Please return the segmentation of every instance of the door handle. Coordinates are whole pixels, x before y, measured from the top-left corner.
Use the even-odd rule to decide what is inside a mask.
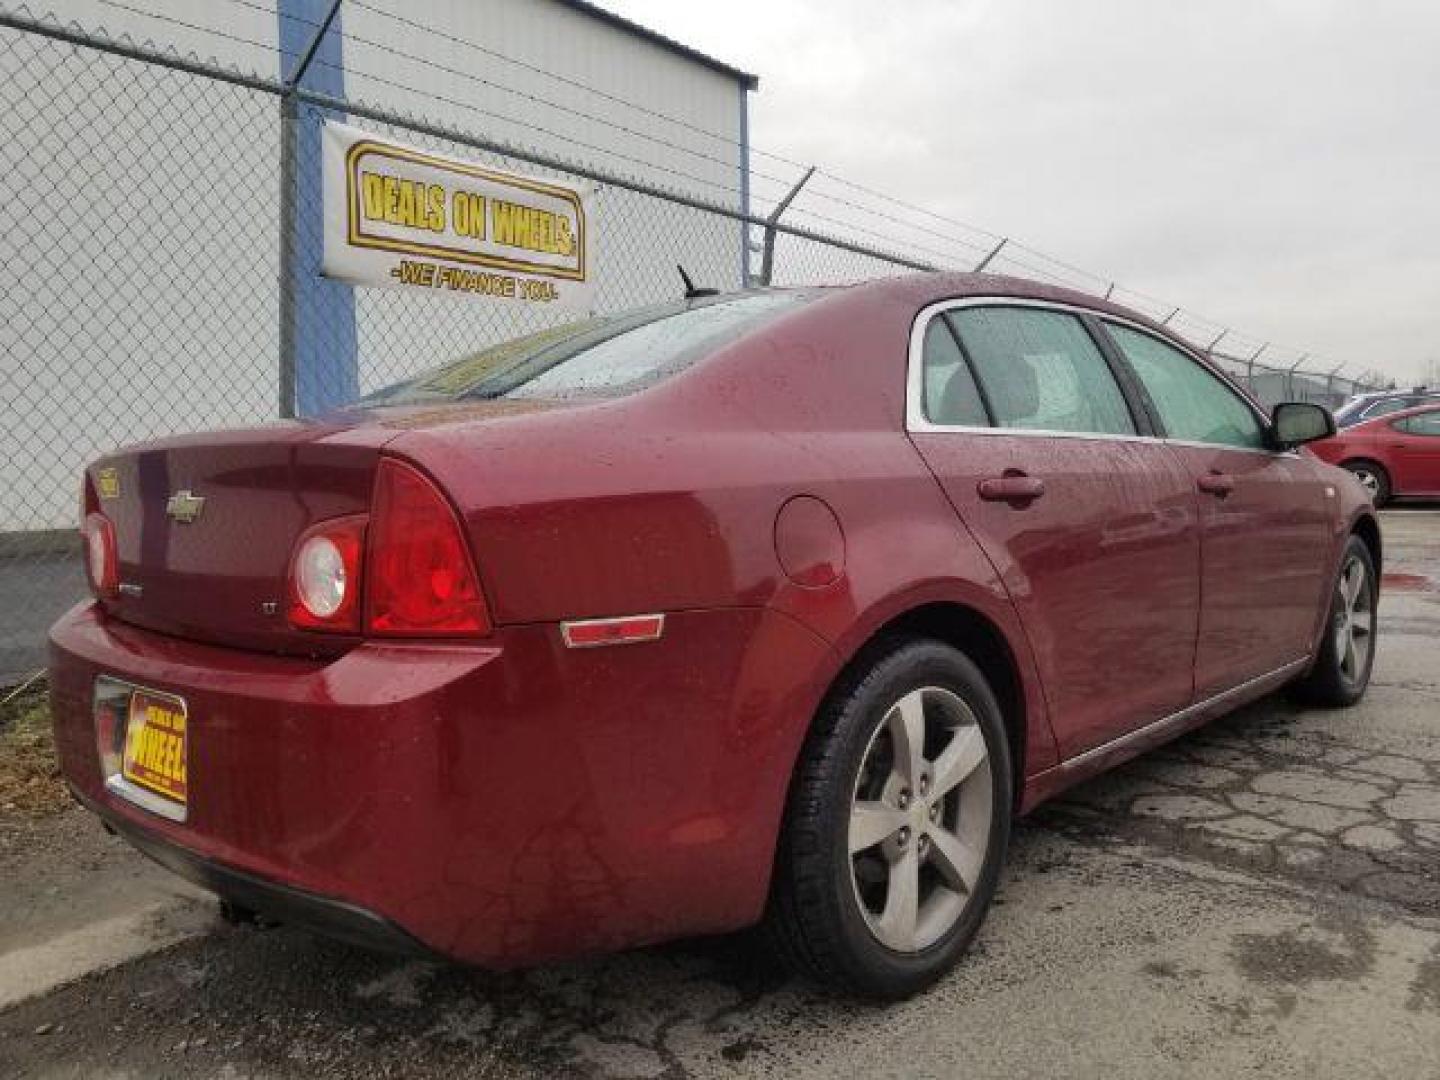
[[[1042,496],[1046,490],[1043,480],[1020,473],[1010,473],[999,477],[982,479],[976,487],[981,500],[1014,504],[1026,504]]]
[[[1235,482],[1232,476],[1217,471],[1213,471],[1198,478],[1197,485],[1200,491],[1214,495],[1219,498],[1223,498],[1227,496],[1234,490]]]

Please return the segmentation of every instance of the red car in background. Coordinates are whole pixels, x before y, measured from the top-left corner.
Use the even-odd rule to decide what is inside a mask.
[[[1283,404],[1270,416],[1165,328],[1104,300],[1002,277],[921,275],[839,289],[769,290],[695,299],[559,328],[488,350],[379,393],[336,417],[154,442],[108,455],[86,470],[84,527],[93,597],[51,630],[51,692],[62,768],[78,798],[144,852],[243,908],[362,941],[504,967],[766,922],[783,954],[832,984],[883,997],[908,994],[939,978],[967,947],[995,894],[1013,818],[1069,786],[1276,688],[1336,707],[1364,694],[1374,654],[1382,538],[1368,497],[1347,475],[1295,449],[1335,430],[1317,405]]]
[[[1323,460],[1351,471],[1370,495],[1376,506],[1382,506],[1392,499],[1413,498],[1440,499],[1440,403],[1395,412],[1346,428],[1333,437],[1310,444],[1310,449]]]

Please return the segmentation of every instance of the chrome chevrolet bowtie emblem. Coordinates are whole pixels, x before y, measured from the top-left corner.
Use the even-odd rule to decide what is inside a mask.
[[[198,519],[203,509],[206,498],[194,495],[190,490],[181,490],[171,495],[167,501],[166,508],[166,514],[175,521],[182,524],[190,524]]]

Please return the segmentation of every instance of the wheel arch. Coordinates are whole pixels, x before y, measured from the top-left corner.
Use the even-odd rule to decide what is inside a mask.
[[[894,648],[898,642],[926,638],[940,641],[962,652],[979,668],[995,694],[1001,710],[1011,752],[1016,811],[1021,807],[1027,756],[1030,746],[1031,705],[1027,701],[1024,668],[1009,637],[994,620],[973,605],[951,599],[928,599],[891,614],[854,647],[827,684],[816,715],[833,693],[837,692],[881,654]]]
[[[1383,564],[1383,541],[1381,531],[1377,520],[1373,514],[1362,513],[1353,523],[1350,531],[1364,542],[1369,550],[1374,564],[1377,576],[1381,573]]]
[[[1391,478],[1391,472],[1387,465],[1378,457],[1363,453],[1356,453],[1343,458],[1337,463],[1338,467],[1347,469],[1355,465],[1365,465],[1376,469],[1385,476],[1387,480]]]

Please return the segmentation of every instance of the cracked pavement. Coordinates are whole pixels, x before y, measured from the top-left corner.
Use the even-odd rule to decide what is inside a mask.
[[[993,1077],[1372,1076],[1440,1079],[1440,510],[1396,510],[1384,514],[1387,581],[1374,683],[1360,707],[1334,712],[1303,710],[1275,696],[1067,793],[1020,825],[998,903],[969,958],[934,991],[899,1006],[881,1007],[837,1000],[785,977],[750,936],[683,943],[523,973],[492,975],[378,956],[297,933],[209,926],[198,936],[0,1012],[0,1075],[22,1077],[734,1077],[738,1076]]]

